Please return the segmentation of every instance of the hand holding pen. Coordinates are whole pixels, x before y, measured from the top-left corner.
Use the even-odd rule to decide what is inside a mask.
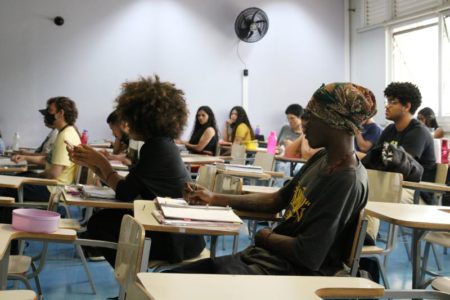
[[[190,204],[201,205],[208,205],[212,204],[213,197],[213,193],[207,189],[202,186],[199,185],[194,182],[186,182],[183,195],[185,200]]]

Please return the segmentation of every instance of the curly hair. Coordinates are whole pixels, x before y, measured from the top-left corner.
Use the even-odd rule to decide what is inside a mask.
[[[230,118],[233,111],[234,109],[237,113],[237,118],[235,122],[231,125],[232,127],[232,131],[231,140],[234,141],[236,133],[237,127],[242,123],[246,124],[249,128],[250,130],[251,138],[254,139],[254,132],[251,125],[246,112],[242,106],[234,106],[230,111],[229,117],[230,115]]]
[[[137,136],[141,139],[146,140],[152,137],[161,136],[173,138],[177,138],[182,132],[187,121],[188,110],[186,104],[183,91],[175,87],[175,85],[169,82],[161,82],[156,74],[154,77],[145,78],[141,77],[138,81],[132,82],[125,82],[122,86],[121,94],[116,99],[117,106],[116,110],[121,120],[127,123],[132,134]]]
[[[413,115],[420,106],[422,97],[420,91],[416,85],[409,82],[392,82],[385,88],[384,93],[385,97],[390,97],[397,98],[404,107],[407,103],[411,103],[410,113]]]
[[[431,108],[427,107],[425,107],[418,112],[418,115],[422,115],[424,117],[425,121],[425,125],[430,128],[437,129],[439,126],[434,112]]]
[[[47,100],[47,107],[51,105],[51,104],[55,104],[57,111],[63,110],[64,112],[64,118],[66,122],[70,125],[74,125],[77,119],[78,115],[78,111],[76,105],[74,101],[67,97],[62,96],[60,97],[54,97]]]
[[[304,111],[303,107],[301,105],[297,104],[291,104],[286,108],[285,112],[286,116],[287,114],[291,114],[297,116],[299,118],[300,118]]]
[[[192,143],[192,141],[197,140],[197,136],[199,133],[203,134],[203,133],[207,128],[212,127],[215,131],[215,135],[218,136],[218,131],[215,116],[212,110],[209,106],[200,106],[197,111],[196,115],[201,111],[204,111],[208,116],[208,120],[205,124],[201,125],[196,116],[195,120],[195,124],[191,134],[190,143]]]

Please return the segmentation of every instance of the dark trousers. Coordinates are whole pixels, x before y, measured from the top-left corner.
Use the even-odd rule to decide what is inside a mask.
[[[205,244],[203,236],[195,235],[173,234],[158,232],[146,232],[146,236],[151,238],[151,242],[150,259],[161,260],[165,260],[173,263],[198,256],[204,248]],[[87,225],[87,231],[83,237],[84,238],[114,242],[118,242],[119,238],[121,221],[125,214],[133,215],[132,210],[118,209],[103,209],[93,215],[90,219]],[[116,249],[100,248],[101,253],[110,264],[115,267]]]
[[[230,255],[226,256],[218,257],[214,259],[209,258],[200,260],[177,268],[166,271],[164,272],[173,273],[186,273],[209,274],[231,274],[250,275],[254,275],[259,274],[253,270],[246,264],[242,261],[240,255],[238,254],[236,255]]]

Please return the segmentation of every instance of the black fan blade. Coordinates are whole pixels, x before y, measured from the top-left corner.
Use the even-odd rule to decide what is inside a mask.
[[[260,36],[262,35],[262,29],[258,27],[257,29]]]
[[[254,33],[255,32],[250,30],[247,36],[247,39],[250,39]]]
[[[256,10],[252,18],[252,23],[256,22],[255,21],[256,16],[259,12],[259,10]]]
[[[261,23],[267,23],[267,21],[265,20],[260,20],[252,23],[258,24]]]

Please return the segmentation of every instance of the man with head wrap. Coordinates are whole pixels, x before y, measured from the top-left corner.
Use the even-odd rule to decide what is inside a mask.
[[[367,172],[354,153],[354,134],[358,132],[362,121],[375,114],[375,99],[372,93],[367,89],[351,83],[333,83],[320,87],[309,102],[302,118],[303,130],[313,148],[325,148],[314,155],[302,168],[292,181],[275,193],[270,194],[228,195],[215,194],[201,187],[194,188],[191,184],[187,184],[185,196],[191,203],[229,206],[241,210],[267,212],[278,212],[286,208],[283,221],[274,229],[264,228],[256,234],[254,245],[235,255],[203,260],[171,271],[174,272],[199,273],[297,275],[333,275],[342,268],[343,264],[349,255],[359,213],[367,202]]]

